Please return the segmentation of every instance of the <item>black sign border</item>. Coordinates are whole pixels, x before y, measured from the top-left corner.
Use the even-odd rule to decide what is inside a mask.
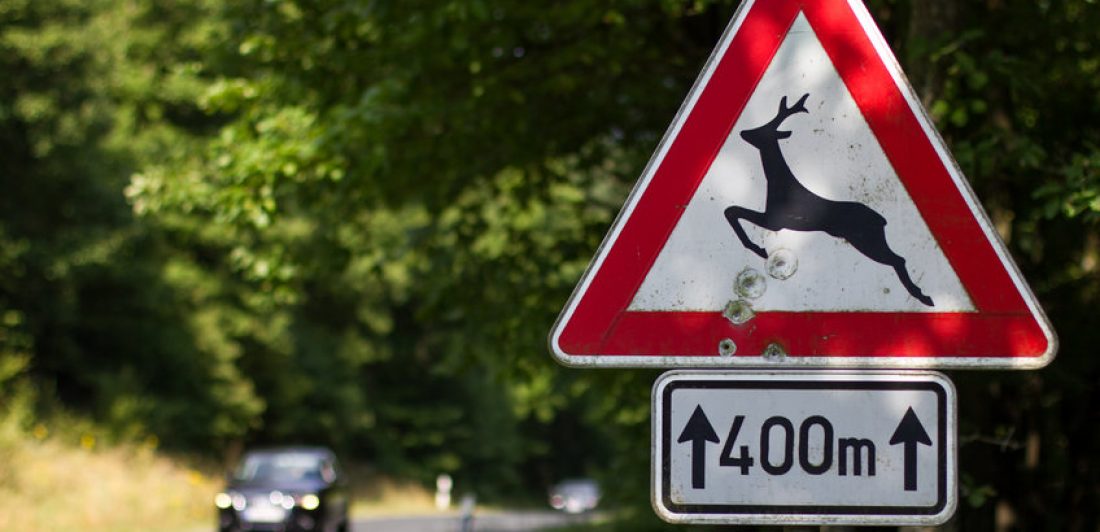
[[[692,515],[706,514],[753,515],[813,515],[817,516],[850,515],[915,516],[936,515],[944,510],[948,502],[947,485],[947,391],[936,381],[802,381],[784,380],[778,381],[756,380],[680,380],[667,383],[662,393],[662,407],[661,492],[662,502],[666,510],[675,514]],[[673,502],[670,495],[671,473],[671,393],[680,389],[750,389],[773,390],[886,390],[931,391],[937,395],[938,468],[937,481],[937,502],[931,506],[859,506],[837,505],[749,505],[727,504],[678,504]]]

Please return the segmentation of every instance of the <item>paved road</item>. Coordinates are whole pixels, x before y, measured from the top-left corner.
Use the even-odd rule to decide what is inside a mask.
[[[475,515],[471,526],[467,532],[513,532],[536,531],[589,521],[592,517],[585,515],[570,515],[559,512],[541,511],[480,513]],[[441,516],[378,517],[356,519],[353,523],[351,532],[463,532],[461,514],[448,514]]]

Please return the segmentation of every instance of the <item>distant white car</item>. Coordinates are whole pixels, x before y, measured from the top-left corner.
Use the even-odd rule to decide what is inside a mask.
[[[599,485],[592,479],[570,479],[561,482],[552,487],[549,492],[549,505],[555,509],[570,513],[579,513],[591,510],[597,507],[600,497]]]

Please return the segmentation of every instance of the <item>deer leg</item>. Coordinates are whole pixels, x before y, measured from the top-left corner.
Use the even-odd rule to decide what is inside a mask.
[[[768,255],[765,249],[751,241],[738,220],[744,219],[756,225],[767,228],[765,225],[766,214],[762,213],[737,206],[731,206],[724,211],[725,216],[744,247],[766,260]]]
[[[886,221],[881,215],[862,204],[846,202],[841,204],[842,213],[826,231],[833,236],[843,238],[863,255],[876,262],[890,266],[894,269],[901,283],[912,297],[929,307],[933,306],[933,300],[925,294],[912,280],[907,270],[905,259],[890,249],[885,232]]]
[[[862,238],[856,238],[849,241],[860,252],[875,262],[890,266],[894,269],[901,283],[912,297],[929,307],[934,306],[931,298],[923,293],[921,289],[913,282],[906,268],[906,260],[891,250],[886,242],[884,229],[874,233],[873,238],[866,238],[871,235],[864,234]]]
[[[911,296],[915,298],[923,304],[930,307],[934,306],[933,299],[924,294],[920,288],[913,282],[908,273],[905,264],[905,259],[895,254],[896,261],[890,264],[894,269],[901,282]]]

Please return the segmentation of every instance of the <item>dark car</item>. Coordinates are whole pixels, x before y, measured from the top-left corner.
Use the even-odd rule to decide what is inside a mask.
[[[571,479],[560,482],[551,488],[549,494],[549,504],[555,509],[571,513],[579,513],[595,509],[600,499],[600,492],[598,484],[592,479]]]
[[[347,482],[333,453],[328,449],[317,447],[294,447],[250,451],[245,454],[235,472],[230,475],[225,490],[216,496],[215,503],[218,509],[219,531],[224,532],[236,531],[325,532],[346,532],[348,525],[348,510],[349,502]]]

